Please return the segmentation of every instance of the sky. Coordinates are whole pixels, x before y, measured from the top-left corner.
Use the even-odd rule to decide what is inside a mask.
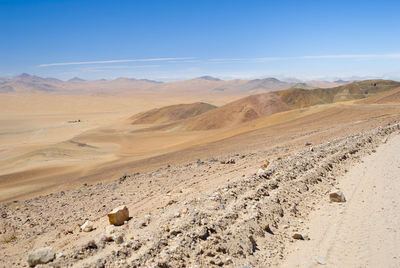
[[[374,77],[400,80],[400,1],[339,0],[299,1],[269,1],[177,0],[160,1],[146,0],[79,1],[65,0],[0,0],[0,77],[12,77],[24,72],[44,77],[53,77],[66,80],[76,76],[86,79],[129,77],[163,80],[177,80],[209,75],[225,79],[238,78],[259,78],[268,77],[310,79],[347,79],[353,77]]]

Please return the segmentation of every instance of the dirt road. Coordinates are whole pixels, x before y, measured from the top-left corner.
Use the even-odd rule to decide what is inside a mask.
[[[304,231],[309,233],[310,241],[295,241],[292,247],[292,251],[285,260],[281,267],[400,267],[400,194],[400,136],[394,136],[378,148],[376,152],[364,158],[363,162],[351,168],[347,174],[339,179],[339,187],[346,196],[347,203],[337,203],[321,202],[316,209],[309,216],[310,221]]]

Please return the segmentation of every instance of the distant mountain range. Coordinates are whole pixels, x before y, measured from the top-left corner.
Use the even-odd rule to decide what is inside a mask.
[[[0,78],[0,93],[37,93],[68,94],[72,93],[79,94],[128,94],[135,93],[152,94],[156,93],[169,94],[181,94],[186,93],[195,94],[236,94],[240,95],[261,93],[265,92],[288,89],[294,87],[305,89],[312,89],[316,87],[320,87],[329,88],[345,84],[348,81],[338,81],[334,82],[320,81],[312,81],[304,83],[299,83],[296,79],[289,82],[272,78],[245,80],[238,79],[232,80],[223,80],[210,76],[203,76],[198,78],[181,81],[164,83],[157,81],[145,79],[123,78],[118,78],[114,80],[85,80],[78,77],[65,81],[53,78],[44,78],[37,76],[24,73],[13,78]]]

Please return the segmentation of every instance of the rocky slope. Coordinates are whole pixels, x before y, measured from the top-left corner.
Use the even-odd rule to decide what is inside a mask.
[[[166,166],[148,174],[128,174],[113,183],[90,185],[84,185],[78,189],[40,197],[30,200],[7,203],[0,207],[0,217],[1,253],[0,266],[27,266],[27,256],[29,252],[47,246],[53,247],[57,257],[47,265],[51,267],[75,266],[80,267],[176,267],[219,266],[236,267],[240,265],[255,266],[277,265],[286,253],[286,245],[292,241],[294,232],[302,232],[302,223],[314,206],[333,188],[339,175],[346,172],[346,168],[366,154],[372,153],[376,147],[390,135],[399,133],[400,126],[397,121],[392,124],[361,133],[339,138],[317,145],[306,144],[303,150],[282,157],[286,148],[276,148],[269,152],[239,153],[195,162],[175,167]],[[115,207],[127,204],[133,218],[120,227],[110,227],[105,215]],[[94,221],[94,230],[90,232],[81,232],[79,227],[87,220]],[[215,183],[216,178],[224,177],[224,183]],[[165,186],[165,181],[175,181],[172,185]]]

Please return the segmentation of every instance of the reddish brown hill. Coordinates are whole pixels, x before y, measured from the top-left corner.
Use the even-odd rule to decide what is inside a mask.
[[[276,93],[264,93],[246,97],[230,103],[196,117],[192,118],[184,123],[185,129],[190,130],[203,130],[216,129],[235,125],[246,122],[264,116],[283,111],[288,110],[288,106],[283,102]]]
[[[185,119],[199,115],[216,108],[216,106],[205,103],[198,103],[173,105],[155,109],[148,111],[135,115],[130,118],[133,124],[149,124],[162,123],[173,122],[179,120]]]
[[[193,131],[194,130],[209,130],[235,126],[261,117],[288,110],[301,108],[321,104],[327,104],[336,102],[353,100],[370,98],[391,90],[400,87],[400,82],[384,80],[365,80],[367,81],[356,82],[333,88],[322,88],[312,89],[296,88],[248,96],[215,109],[207,106],[199,112],[199,108],[195,108],[188,106],[175,105],[149,111],[131,118],[136,124],[155,123],[164,123],[171,122],[171,124],[155,127],[155,129],[180,129]],[[389,101],[389,99],[400,98],[400,93],[396,94],[388,95],[380,101]],[[187,119],[182,122],[173,122],[182,119]]]
[[[367,98],[374,95],[394,89],[400,86],[399,82],[387,80],[368,80],[364,81],[350,83],[342,86],[326,89],[320,88],[311,90],[295,88],[276,92],[285,104],[286,103],[291,108],[301,108],[314,105],[353,100]]]
[[[363,100],[358,101],[357,103],[374,104],[396,104],[400,103],[400,87],[396,88],[396,89],[381,93]]]

